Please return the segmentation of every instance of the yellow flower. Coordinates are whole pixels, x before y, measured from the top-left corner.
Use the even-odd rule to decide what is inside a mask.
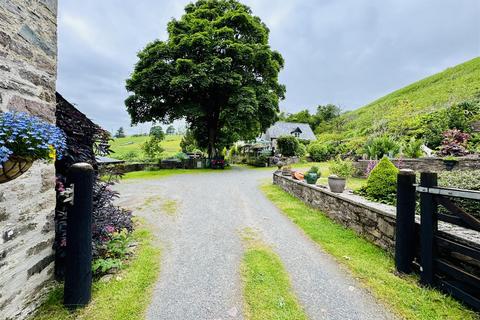
[[[57,159],[56,158],[56,152],[55,148],[51,145],[49,145],[49,158],[53,160]]]

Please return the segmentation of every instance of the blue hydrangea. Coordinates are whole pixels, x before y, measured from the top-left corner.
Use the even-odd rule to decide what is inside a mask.
[[[57,159],[62,159],[62,153],[66,148],[66,137],[62,130],[55,126],[34,116],[25,113],[9,112],[4,113],[0,113],[0,164],[6,161],[12,156],[16,156],[34,160],[41,159],[49,159],[52,152],[51,148],[55,149]]]

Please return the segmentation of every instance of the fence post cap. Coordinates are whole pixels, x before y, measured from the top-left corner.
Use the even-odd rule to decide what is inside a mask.
[[[401,169],[399,172],[400,175],[415,175],[415,174],[414,170],[410,169]]]
[[[80,163],[76,163],[72,165],[70,169],[72,170],[79,171],[93,171],[93,167],[88,163],[84,162]]]

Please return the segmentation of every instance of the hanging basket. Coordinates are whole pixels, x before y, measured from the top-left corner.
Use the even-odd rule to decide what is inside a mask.
[[[19,157],[11,156],[9,160],[3,163],[0,169],[0,184],[8,182],[17,178],[23,174],[28,171],[28,169],[32,166],[33,162],[32,160]]]

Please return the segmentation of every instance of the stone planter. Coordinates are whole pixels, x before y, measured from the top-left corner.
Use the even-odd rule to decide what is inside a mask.
[[[282,169],[281,173],[282,173],[283,176],[291,176],[292,174],[292,173],[291,169]]]
[[[27,159],[19,157],[11,156],[9,160],[3,163],[0,169],[0,183],[4,183],[8,182],[17,178],[26,172],[32,165],[34,161]]]
[[[305,174],[305,181],[309,184],[316,184],[317,181],[319,177],[317,173],[311,172],[309,172]]]
[[[331,191],[335,193],[342,193],[345,189],[346,183],[346,179],[344,178],[339,177],[335,175],[332,175],[328,177],[328,182],[330,190]]]

